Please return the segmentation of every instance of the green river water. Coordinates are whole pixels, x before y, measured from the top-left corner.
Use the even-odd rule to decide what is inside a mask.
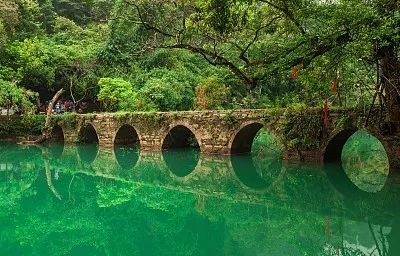
[[[324,166],[287,163],[275,158],[260,156],[206,156],[192,149],[166,151],[162,153],[148,153],[122,147],[112,151],[100,151],[96,145],[65,146],[61,144],[54,144],[41,147],[0,144],[0,255],[295,255],[377,255],[400,256],[400,182],[398,176],[392,174],[371,178],[371,172],[365,184],[378,193],[369,193],[354,184],[339,165]]]

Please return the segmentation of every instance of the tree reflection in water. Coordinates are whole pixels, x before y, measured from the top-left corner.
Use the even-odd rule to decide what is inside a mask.
[[[329,182],[322,173],[322,169],[313,170],[290,167],[280,168],[278,163],[267,166],[262,160],[273,164],[272,160],[254,158],[236,158],[237,164],[231,164],[231,158],[211,159],[204,155],[198,163],[193,178],[184,183],[178,183],[165,172],[161,156],[156,154],[147,156],[147,161],[154,164],[154,174],[158,170],[158,174],[149,177],[147,171],[141,171],[140,159],[131,176],[122,176],[113,154],[101,152],[92,165],[82,164],[75,147],[65,146],[62,157],[50,162],[49,168],[53,176],[56,169],[62,172],[62,178],[53,181],[63,200],[58,200],[48,188],[42,154],[33,149],[0,147],[0,167],[6,166],[0,176],[0,224],[1,228],[0,255],[82,255],[86,253],[98,255],[230,255],[327,255],[400,255],[398,244],[400,238],[398,213],[400,209],[399,186],[373,198],[349,198],[341,196],[329,186]],[[248,169],[248,165],[253,165],[256,178],[262,180],[259,184],[276,187],[272,190],[253,191],[237,185],[237,180],[231,175],[233,165]],[[282,180],[276,183],[285,168],[289,169]],[[49,159],[55,159],[49,149]],[[158,177],[157,182],[152,182],[154,177]],[[178,163],[182,162],[177,155]],[[329,215],[329,226],[326,220]]]

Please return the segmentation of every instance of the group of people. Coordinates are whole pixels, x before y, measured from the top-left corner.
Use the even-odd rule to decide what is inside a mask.
[[[67,112],[73,112],[77,111],[78,113],[82,113],[86,111],[88,104],[85,102],[80,102],[76,107],[73,102],[74,101],[68,100],[60,100],[53,106],[52,113],[55,114],[61,114]],[[0,106],[0,115],[20,115],[24,113],[24,111],[22,107],[17,104],[16,104],[11,107],[4,107]],[[39,101],[36,104],[36,109],[35,113],[37,114],[46,112],[49,102],[47,102],[44,104]]]
[[[15,105],[10,108],[0,106],[0,115],[21,115],[23,111],[22,112],[22,108],[18,105],[17,104]]]
[[[61,114],[67,112],[73,112],[75,111],[75,107],[74,103],[70,100],[59,100],[54,106],[52,111],[54,115],[55,114]],[[78,105],[77,112],[82,114],[87,107],[87,103],[85,102],[79,102]]]
[[[70,100],[59,100],[54,106],[52,111],[54,115],[55,114],[59,114],[67,112],[72,112],[74,108],[74,105],[72,101]]]

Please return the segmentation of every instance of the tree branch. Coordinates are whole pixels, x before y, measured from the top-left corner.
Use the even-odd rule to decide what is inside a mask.
[[[259,0],[259,1],[267,4],[276,9],[285,15],[298,29],[302,35],[306,35],[306,31],[305,30],[301,25],[295,18],[293,13],[291,12],[287,6],[285,0],[285,7],[282,7],[268,0]]]
[[[126,3],[132,6],[136,9],[140,22],[146,29],[151,30],[152,30],[163,35],[167,37],[172,37],[172,38],[176,37],[175,35],[171,34],[160,29],[148,22],[144,20],[143,14],[141,11],[139,6],[133,2],[129,1],[126,1]]]
[[[240,79],[244,82],[249,90],[253,89],[254,88],[256,84],[253,78],[251,78],[241,70],[234,64],[223,56],[219,55],[215,52],[209,51],[203,48],[198,47],[187,44],[173,44],[175,45],[161,46],[161,48],[172,49],[185,49],[190,51],[194,53],[197,53],[203,56],[210,64],[214,65],[218,65],[225,66]]]
[[[262,30],[268,27],[280,17],[274,17],[269,23],[263,26],[262,26],[255,31],[255,34],[252,41],[249,43],[247,45],[241,52],[240,56],[238,57],[241,59],[249,66],[250,64],[250,60],[245,56],[249,49],[257,40],[261,31]]]
[[[49,139],[51,135],[51,120],[53,107],[57,101],[58,99],[64,91],[64,89],[62,88],[54,95],[51,101],[48,106],[47,111],[47,115],[44,127],[42,131],[42,135],[39,139],[34,142],[34,144],[41,144]]]

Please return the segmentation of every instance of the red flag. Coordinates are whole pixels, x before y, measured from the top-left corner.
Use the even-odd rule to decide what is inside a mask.
[[[339,92],[338,91],[338,80],[336,79],[332,81],[332,91],[335,93]]]
[[[294,80],[297,80],[298,76],[298,69],[297,65],[293,67],[292,75],[292,79]]]

